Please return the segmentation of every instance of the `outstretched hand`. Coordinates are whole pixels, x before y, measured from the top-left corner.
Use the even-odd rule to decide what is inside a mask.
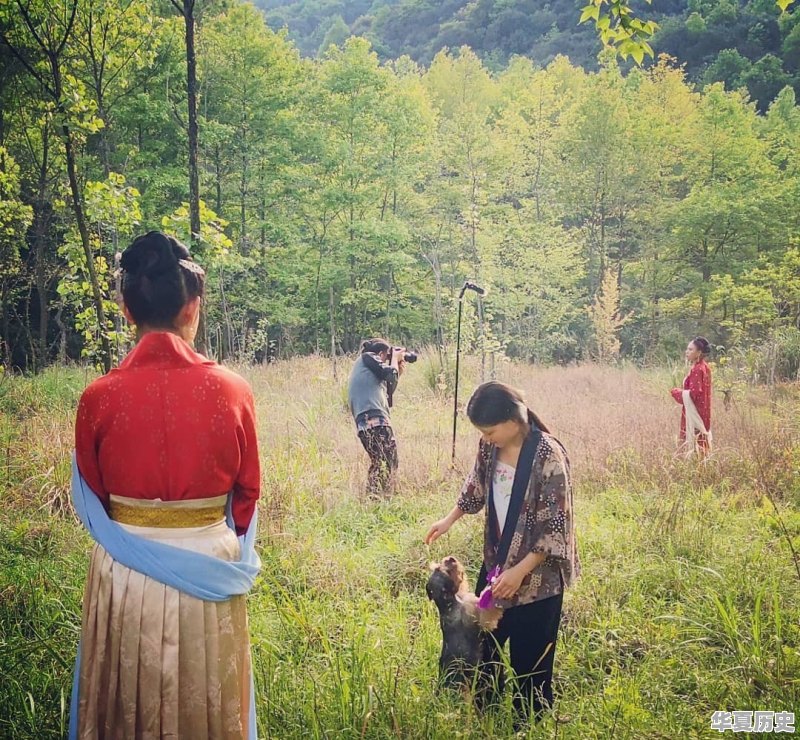
[[[429,545],[449,530],[451,523],[447,517],[434,523],[430,528],[424,539],[425,544]]]

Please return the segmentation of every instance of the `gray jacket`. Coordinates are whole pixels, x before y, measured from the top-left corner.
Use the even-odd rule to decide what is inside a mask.
[[[361,354],[354,364],[349,381],[349,403],[352,414],[358,425],[361,417],[382,417],[388,422],[390,416],[390,403],[389,398],[396,388],[398,380],[398,373],[396,369],[387,364],[381,362],[377,355],[366,352]]]

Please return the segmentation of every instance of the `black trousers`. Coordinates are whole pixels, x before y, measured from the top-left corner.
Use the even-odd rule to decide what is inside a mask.
[[[510,655],[509,661],[515,675],[515,680],[513,701],[516,714],[516,725],[521,726],[531,719],[537,720],[543,711],[553,705],[552,679],[555,651],[562,610],[563,593],[534,602],[506,609],[496,631],[484,635],[483,656],[484,662],[481,667],[479,701],[484,707],[496,702],[505,685],[505,677],[500,651],[508,642]]]
[[[368,476],[367,489],[368,495],[375,496],[390,493],[394,482],[394,475],[399,463],[396,440],[391,426],[383,425],[359,431],[359,438],[370,458],[370,466]]]

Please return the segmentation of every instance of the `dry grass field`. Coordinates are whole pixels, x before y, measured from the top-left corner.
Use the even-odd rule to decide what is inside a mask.
[[[557,703],[554,713],[529,733],[531,737],[604,738],[716,737],[709,723],[714,710],[800,710],[800,579],[790,546],[800,551],[800,432],[796,418],[800,397],[792,387],[742,391],[727,412],[715,396],[715,454],[706,464],[674,455],[680,410],[667,393],[679,373],[593,366],[542,368],[502,363],[496,376],[525,390],[530,404],[566,446],[572,461],[583,577],[565,600],[565,617],[556,656]],[[421,542],[428,524],[451,508],[475,451],[478,435],[460,419],[456,465],[450,463],[452,398],[438,389],[432,362],[426,357],[406,371],[395,399],[394,419],[401,457],[398,492],[390,501],[370,502],[362,495],[367,462],[346,409],[347,362],[340,360],[336,382],[328,359],[304,358],[240,370],[252,384],[257,400],[263,468],[260,544],[264,569],[249,602],[260,736],[271,738],[478,738],[511,736],[510,705],[484,717],[436,685],[440,637],[436,610],[424,595],[428,561],[453,553],[466,562],[473,577],[480,563],[481,517],[464,519],[430,549]],[[0,738],[54,738],[64,736],[73,659],[78,637],[81,592],[91,542],[71,514],[67,493],[74,407],[90,374],[75,368],[52,370],[36,378],[4,378],[0,388]],[[468,361],[460,389],[464,400],[479,378],[477,362]]]

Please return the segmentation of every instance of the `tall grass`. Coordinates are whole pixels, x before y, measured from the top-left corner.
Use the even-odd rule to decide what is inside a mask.
[[[670,373],[594,367],[542,369],[504,363],[497,374],[525,391],[530,403],[566,445],[573,463],[583,577],[567,597],[556,661],[558,703],[554,714],[529,733],[531,737],[600,738],[711,737],[710,717],[715,710],[800,708],[800,587],[788,543],[800,544],[796,394],[788,391],[780,404],[754,389],[729,412],[714,408],[715,455],[708,463],[687,462],[674,454],[680,408],[669,398]],[[475,452],[476,434],[460,419],[456,463],[450,464],[451,399],[430,383],[422,363],[410,367],[401,382],[393,415],[402,457],[398,493],[390,502],[370,503],[363,495],[367,463],[345,408],[346,373],[334,384],[330,365],[320,357],[242,369],[256,392],[263,460],[263,492],[260,541],[264,570],[249,601],[260,735],[273,738],[502,737],[512,734],[510,705],[484,717],[436,684],[440,636],[436,611],[423,592],[428,561],[452,552],[467,562],[473,581],[480,560],[481,518],[466,518],[430,549],[420,541],[429,523],[450,508]],[[63,737],[89,543],[66,504],[74,403],[86,377],[73,369],[31,380],[11,379],[0,393],[0,492],[0,676],[0,736],[34,738]],[[477,364],[466,362],[464,398],[477,380]]]

